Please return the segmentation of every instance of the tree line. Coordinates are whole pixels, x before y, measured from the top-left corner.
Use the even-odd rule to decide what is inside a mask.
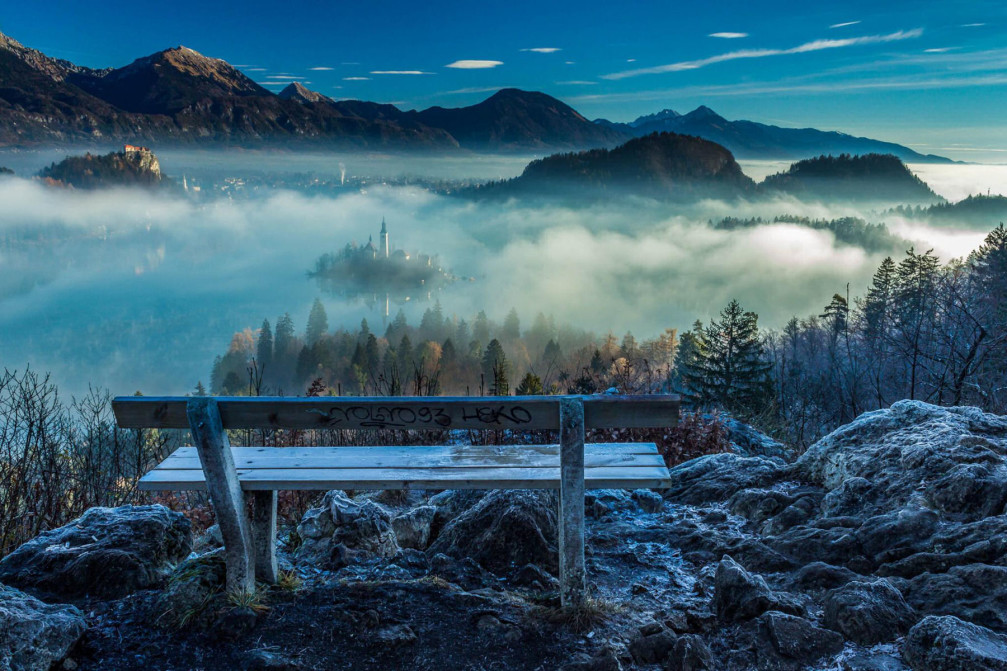
[[[439,302],[425,311],[418,325],[410,324],[401,310],[382,331],[373,331],[365,318],[357,329],[330,329],[324,304],[316,298],[303,331],[299,334],[289,313],[282,315],[273,327],[267,318],[256,332],[249,329],[234,335],[227,352],[214,361],[210,379],[210,391],[215,394],[255,394],[426,395],[481,395],[594,393],[614,386],[628,392],[670,392],[677,333],[671,328],[652,339],[640,342],[629,331],[620,339],[610,334],[601,339],[588,332],[556,323],[554,318],[539,314],[528,329],[522,329],[520,316],[513,308],[499,324],[482,311],[470,319],[445,315]]]

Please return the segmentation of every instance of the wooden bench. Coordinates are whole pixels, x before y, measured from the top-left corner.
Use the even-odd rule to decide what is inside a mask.
[[[252,592],[257,581],[273,584],[277,577],[275,549],[277,490],[378,489],[559,489],[560,598],[563,606],[577,606],[585,596],[584,539],[584,493],[586,488],[664,488],[670,475],[654,443],[613,443],[585,444],[585,429],[668,427],[678,422],[679,397],[670,395],[633,396],[593,396],[463,397],[338,397],[316,398],[262,397],[117,397],[112,404],[119,425],[124,428],[190,429],[195,447],[181,447],[139,480],[142,490],[207,490],[225,543],[228,591]],[[289,448],[231,447],[225,429],[376,429],[424,430],[473,429],[559,429],[559,445],[315,447]],[[251,501],[251,520],[246,513],[246,495]]]

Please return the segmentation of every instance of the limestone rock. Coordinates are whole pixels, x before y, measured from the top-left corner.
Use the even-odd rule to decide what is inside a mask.
[[[341,565],[358,557],[378,556],[383,557],[393,557],[399,549],[391,521],[391,513],[386,507],[370,499],[352,499],[339,489],[327,493],[318,508],[310,509],[304,514],[297,531],[304,543],[299,550],[301,556],[316,563]]]
[[[398,545],[402,548],[409,548],[423,550],[428,546],[431,533],[431,527],[437,510],[434,506],[424,505],[411,509],[392,518],[391,523]]]
[[[719,619],[726,622],[749,620],[771,610],[775,610],[796,615],[804,615],[804,608],[790,596],[777,593],[770,589],[762,577],[748,572],[730,557],[724,557],[717,566],[714,585],[714,607]]]
[[[184,516],[159,505],[93,508],[71,523],[44,533],[23,545],[0,561],[0,582],[13,586],[34,588],[54,594],[69,596],[88,595],[103,598],[118,598],[139,590],[158,586],[175,565],[190,554],[192,546],[191,524]]]
[[[558,572],[556,495],[551,492],[536,490],[494,490],[448,523],[428,549],[428,554],[434,555],[440,553],[459,558],[470,557],[486,569],[502,575],[526,564],[533,563],[552,572]]]
[[[1007,671],[1007,637],[996,633],[984,627],[963,621],[953,616],[928,616],[912,628],[906,637],[903,648],[903,657],[914,671]]]
[[[824,625],[843,634],[847,638],[862,645],[869,646],[893,640],[904,634],[915,621],[915,613],[905,601],[901,593],[885,579],[879,579],[872,582],[856,581],[848,583],[830,592],[825,599],[823,621]]]
[[[14,671],[48,671],[57,662],[63,659],[86,629],[86,623],[81,613],[76,607],[68,605],[49,605],[12,587],[0,585],[0,669]]]

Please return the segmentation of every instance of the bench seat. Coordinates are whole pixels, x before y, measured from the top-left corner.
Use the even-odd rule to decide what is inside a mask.
[[[358,489],[556,489],[560,487],[560,445],[513,445],[507,446],[438,445],[432,446],[300,447],[292,448],[230,447],[241,488],[248,491]],[[654,443],[589,443],[584,445],[584,486],[588,489],[618,488],[623,489],[668,487],[669,472]],[[139,487],[144,490],[206,490],[205,475],[195,447],[181,447],[140,480]]]

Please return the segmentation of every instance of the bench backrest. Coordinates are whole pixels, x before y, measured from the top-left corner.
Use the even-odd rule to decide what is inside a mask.
[[[425,430],[470,429],[557,429],[560,425],[560,403],[563,396],[509,396],[503,397],[215,397],[223,429],[396,429]],[[678,421],[681,400],[675,395],[599,395],[575,397],[583,400],[585,429],[674,427]],[[186,429],[190,427],[186,409],[191,397],[152,397],[131,396],[114,398],[113,407],[118,424],[124,428]]]

